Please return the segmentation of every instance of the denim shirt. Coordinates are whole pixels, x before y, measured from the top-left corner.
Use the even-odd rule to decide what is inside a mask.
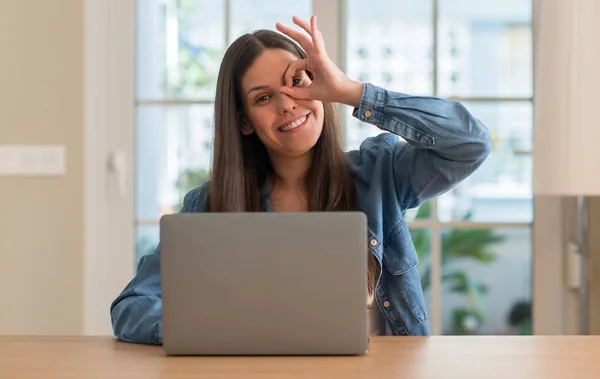
[[[381,264],[381,274],[376,287],[376,301],[392,335],[429,335],[428,315],[417,268],[418,258],[403,216],[403,211],[417,206],[427,200],[448,191],[479,168],[491,151],[492,139],[485,126],[459,103],[433,97],[413,96],[390,91],[366,82],[359,107],[354,109],[353,116],[366,123],[373,124],[383,131],[378,136],[367,138],[358,149],[347,153],[348,162],[357,188],[359,207],[368,217],[368,248]],[[136,275],[110,306],[111,318],[115,336],[124,341],[151,344],[162,344],[162,310],[159,245],[155,253],[141,257]],[[203,185],[186,194],[181,212],[202,212],[207,196],[207,187]],[[272,210],[267,202],[266,211]]]

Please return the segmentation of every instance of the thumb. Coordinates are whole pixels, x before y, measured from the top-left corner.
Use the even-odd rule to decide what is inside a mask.
[[[284,86],[280,88],[280,92],[283,94],[287,95],[294,99],[301,100],[312,100],[312,97],[310,92],[308,88],[304,88],[294,87],[291,88],[286,86]]]

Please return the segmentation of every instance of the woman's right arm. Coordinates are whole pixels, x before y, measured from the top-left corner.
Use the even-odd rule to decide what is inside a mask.
[[[113,302],[110,307],[111,319],[114,333],[117,338],[127,342],[150,344],[162,344],[162,307],[160,261],[160,244],[154,253],[143,256],[140,260],[136,276],[127,285],[122,292]],[[185,197],[180,213],[202,211],[195,208],[200,204],[199,200],[203,187],[203,185],[189,192]]]
[[[127,342],[151,344],[162,344],[162,310],[160,264],[160,245],[153,254],[143,256],[140,260],[137,273],[133,279],[113,302],[110,307],[113,330],[116,337]]]

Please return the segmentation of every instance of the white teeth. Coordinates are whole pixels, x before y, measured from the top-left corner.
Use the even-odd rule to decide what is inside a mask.
[[[305,116],[293,122],[280,127],[280,130],[284,132],[294,129],[302,124],[306,121],[307,117],[308,116]]]

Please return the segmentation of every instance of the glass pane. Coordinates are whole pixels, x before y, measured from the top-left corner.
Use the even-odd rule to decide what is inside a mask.
[[[147,99],[182,98],[196,98],[213,99],[219,66],[225,49],[225,37],[224,0],[136,0],[136,90],[138,98]]]
[[[431,304],[431,293],[430,289],[431,281],[431,274],[430,270],[431,266],[430,233],[429,229],[414,229],[410,228],[410,234],[418,255],[419,260],[418,271],[420,276],[422,288],[424,293],[429,315],[432,317],[430,312]]]
[[[156,106],[143,106],[138,108],[137,113],[135,148],[136,192],[135,196],[136,206],[136,218],[144,220],[158,220],[161,215],[180,211],[182,199],[187,192],[207,180],[211,162],[213,127],[213,105],[193,105],[172,107]]]
[[[409,209],[404,212],[403,216],[406,222],[417,221],[415,220],[431,219],[431,209],[432,203],[429,201],[422,204],[416,208]]]
[[[154,253],[157,247],[159,240],[159,224],[155,225],[140,225],[136,226],[136,244],[135,248],[136,254],[136,269],[137,267],[137,263],[141,257],[145,255]]]
[[[438,57],[438,72],[439,96],[468,96],[472,97],[497,96],[511,97],[532,95],[532,0],[439,0]]]
[[[532,104],[528,102],[505,103],[464,103],[467,108],[488,127],[495,140],[493,151],[483,165],[472,175],[452,190],[440,197],[438,204],[438,215],[441,221],[459,221],[466,220],[484,222],[531,222],[533,218],[532,187],[532,124],[533,118]]]
[[[433,29],[432,24],[433,10],[431,1],[413,0],[378,0],[372,1],[348,0],[347,9],[347,23],[346,74],[352,79],[377,85],[388,89],[410,94],[433,94]],[[363,123],[352,116],[352,108],[344,107],[346,149],[358,149],[365,138],[383,133],[377,127]]]
[[[442,232],[442,326],[443,334],[483,334],[487,335],[506,334],[531,334],[532,270],[531,228],[506,228],[504,229],[462,229],[446,230]]]
[[[258,1],[236,0],[230,0],[231,17],[230,28],[230,43],[242,34],[251,32],[257,29],[266,29],[275,30],[276,21],[284,24],[300,30],[292,21],[292,16],[297,16],[308,21],[312,15],[312,0],[262,0]]]
[[[347,75],[352,79],[377,85],[410,94],[433,94],[433,53],[432,1],[414,0],[348,0],[347,9],[347,30],[346,67]]]

